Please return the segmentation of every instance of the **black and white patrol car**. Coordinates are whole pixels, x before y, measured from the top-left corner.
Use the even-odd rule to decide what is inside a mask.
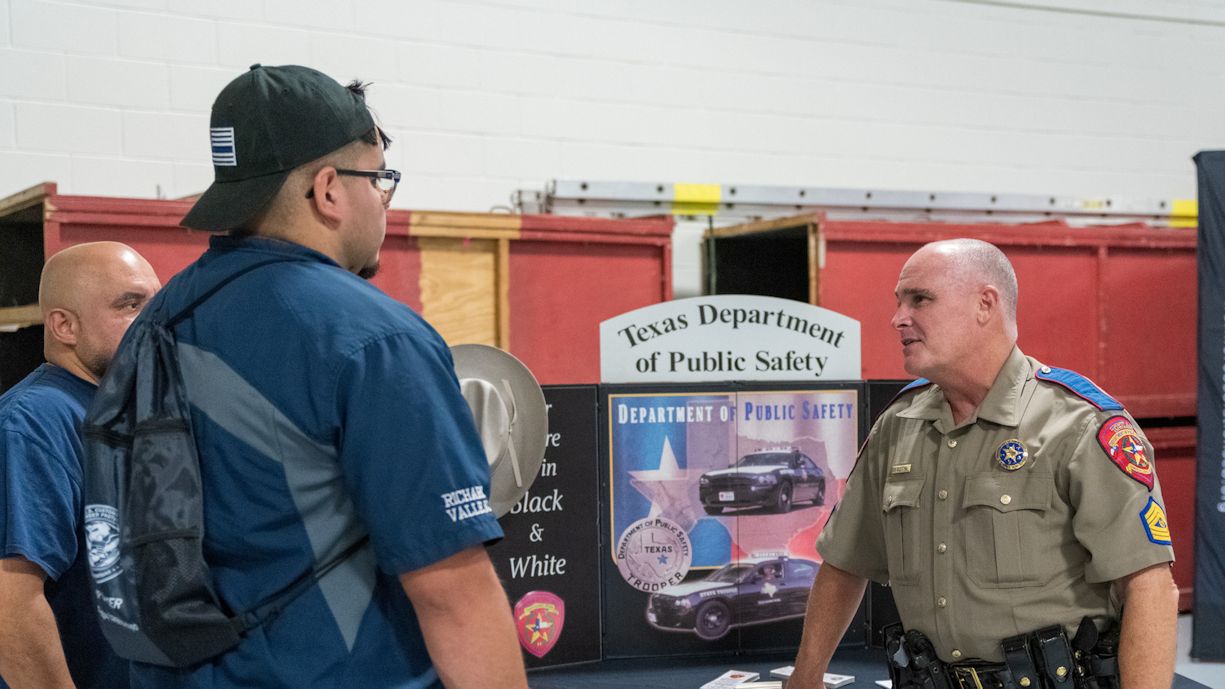
[[[823,470],[809,457],[793,448],[779,450],[761,450],[745,455],[731,468],[707,472],[699,478],[699,496],[706,512],[712,515],[721,514],[725,508],[754,507],[765,507],[779,513],[787,513],[794,503],[810,501],[815,505],[824,505],[826,482]]]
[[[713,640],[723,637],[732,627],[767,622],[804,615],[808,598],[819,564],[809,560],[784,557],[749,559],[730,564],[716,571],[703,580],[688,582],[666,588],[650,597],[647,610],[647,620],[653,626],[662,630],[693,631],[702,639]]]

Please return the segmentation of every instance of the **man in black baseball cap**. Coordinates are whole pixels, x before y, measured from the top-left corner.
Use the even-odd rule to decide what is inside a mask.
[[[213,107],[209,133],[216,180],[182,221],[186,227],[220,233],[200,259],[174,278],[144,312],[148,316],[175,314],[240,271],[174,328],[203,480],[205,527],[203,550],[221,601],[236,613],[256,609],[301,576],[370,537],[368,542],[286,607],[280,615],[251,631],[237,647],[198,668],[177,669],[134,663],[135,687],[370,686],[527,687],[509,603],[483,546],[503,535],[489,504],[489,466],[456,378],[447,345],[422,318],[363,279],[374,274],[385,232],[386,210],[401,175],[385,168],[384,151],[390,140],[370,115],[361,83],[343,86],[318,71],[298,66],[254,67],[224,88]]]

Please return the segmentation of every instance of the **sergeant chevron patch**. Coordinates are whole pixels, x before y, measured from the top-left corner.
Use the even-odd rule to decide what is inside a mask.
[[[1171,539],[1165,514],[1160,503],[1150,497],[1147,504],[1140,514],[1148,537],[1151,542],[1161,545],[1171,545]]]
[[[1146,451],[1142,440],[1135,428],[1125,416],[1113,416],[1106,420],[1098,434],[1099,443],[1113,462],[1127,475],[1152,490],[1154,483],[1153,467],[1146,455]]]

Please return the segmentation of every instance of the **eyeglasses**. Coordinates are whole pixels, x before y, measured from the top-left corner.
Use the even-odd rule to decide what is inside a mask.
[[[383,196],[383,204],[389,203],[396,189],[401,178],[401,172],[394,170],[360,170],[336,169],[338,175],[354,176],[372,178],[375,185]]]

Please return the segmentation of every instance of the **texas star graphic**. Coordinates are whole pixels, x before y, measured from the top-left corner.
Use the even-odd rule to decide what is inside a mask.
[[[545,620],[542,615],[537,615],[535,619],[526,627],[533,632],[529,643],[535,643],[539,640],[547,641],[549,629],[552,627],[552,624]]]
[[[680,469],[670,441],[665,437],[658,470],[630,471],[631,485],[652,503],[648,518],[663,517],[676,523],[686,532],[690,531],[704,513],[695,488],[700,471],[694,472]]]

